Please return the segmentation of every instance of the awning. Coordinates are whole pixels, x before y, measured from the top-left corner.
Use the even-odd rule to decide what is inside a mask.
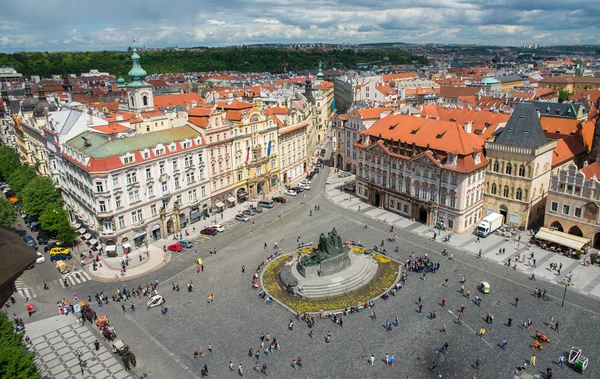
[[[78,229],[78,231],[80,234],[84,234],[86,232],[86,228],[85,228],[81,227],[83,228]]]
[[[90,239],[92,237],[91,233],[86,233],[87,234],[83,235],[83,238],[86,239]]]
[[[591,242],[591,240],[586,238],[577,236],[562,232],[549,230],[548,228],[542,227],[536,234],[536,238],[555,243],[559,245],[567,247],[576,250],[581,250],[583,246]]]
[[[107,245],[105,249],[107,252],[110,251],[116,251],[116,245]]]
[[[216,207],[223,207],[226,205],[220,201],[217,201],[215,204]]]
[[[134,237],[134,239],[141,237],[145,235],[146,235],[146,231],[145,230],[141,230],[141,231],[136,232],[133,237]]]
[[[153,226],[152,231],[154,231],[160,229],[160,225],[158,224],[157,224]]]
[[[91,245],[95,245],[98,241],[97,239],[93,238],[92,239],[88,241]]]
[[[234,197],[230,196],[228,198],[227,196],[227,201],[231,202],[232,203],[236,201],[236,199]]]
[[[131,244],[127,242],[125,243],[123,243],[122,246],[123,248],[127,249],[131,248]]]

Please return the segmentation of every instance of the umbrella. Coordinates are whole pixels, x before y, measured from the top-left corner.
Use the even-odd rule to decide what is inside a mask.
[[[33,304],[29,304],[26,306],[27,312],[32,312],[34,307],[34,305]]]
[[[198,264],[202,264],[203,263],[201,258],[198,258],[197,260]]]

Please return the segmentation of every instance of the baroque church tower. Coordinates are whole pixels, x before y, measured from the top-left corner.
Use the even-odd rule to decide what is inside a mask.
[[[128,74],[132,81],[127,86],[129,110],[133,112],[137,112],[150,111],[154,110],[153,93],[152,85],[146,82],[145,79],[147,72],[140,66],[140,57],[138,54],[134,44],[133,53],[131,58],[132,60],[132,68]]]

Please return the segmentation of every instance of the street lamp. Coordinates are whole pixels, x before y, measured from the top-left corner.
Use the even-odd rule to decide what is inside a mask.
[[[568,287],[573,285],[572,281],[571,283],[565,276],[561,282],[563,285],[564,283],[565,289],[563,295],[561,307],[564,307],[565,300],[567,292]]]
[[[79,366],[80,366],[82,375],[84,375],[84,371],[87,366],[87,361],[83,360],[82,358],[83,354],[80,349],[77,349],[74,353],[77,358],[78,358]]]

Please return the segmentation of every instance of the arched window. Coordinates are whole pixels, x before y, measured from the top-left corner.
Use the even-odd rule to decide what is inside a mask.
[[[147,96],[143,96],[142,99],[144,107],[145,106],[149,105],[148,104],[148,98]]]
[[[509,197],[509,188],[506,184],[504,187],[503,194],[504,197]]]
[[[519,176],[521,177],[525,177],[525,166],[523,165],[522,164],[519,168]]]
[[[532,169],[531,166],[527,166],[529,167],[527,169],[528,173],[527,177],[531,178],[532,176],[532,172],[531,174]]]
[[[132,107],[133,107],[135,106],[134,97],[132,96],[130,96],[130,102]]]
[[[528,189],[525,189],[525,201],[528,201]]]
[[[506,169],[505,173],[509,175],[513,174],[512,173],[512,166],[509,164],[506,165]]]
[[[522,200],[522,189],[520,188],[518,188],[516,192],[516,199],[518,200]]]
[[[494,172],[498,172],[499,170],[499,163],[498,161],[494,161],[493,166],[493,170]]]
[[[497,187],[495,183],[494,182],[491,186],[491,194],[495,195],[497,192]]]

